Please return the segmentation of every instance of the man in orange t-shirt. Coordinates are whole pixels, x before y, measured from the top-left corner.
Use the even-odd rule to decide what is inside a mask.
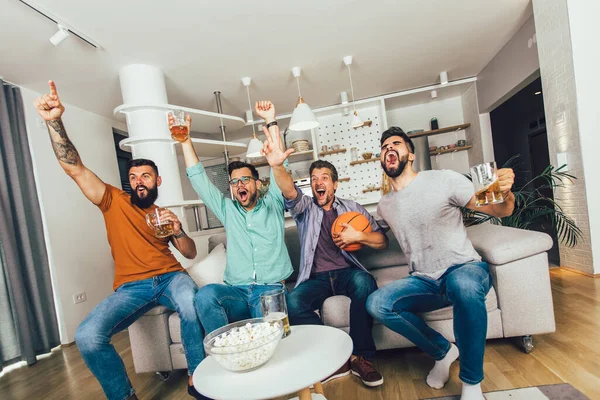
[[[188,394],[196,398],[205,398],[194,389],[191,377],[194,370],[204,357],[203,342],[204,333],[195,311],[193,302],[197,287],[168,248],[171,242],[187,259],[192,259],[197,255],[194,241],[186,235],[177,216],[167,209],[159,213],[161,220],[172,222],[174,235],[164,238],[157,238],[153,229],[147,225],[145,216],[157,208],[154,204],[162,181],[155,163],[149,160],[139,159],[130,161],[129,178],[132,190],[131,196],[119,189],[105,183],[84,166],[76,149],[68,137],[61,119],[64,109],[57,94],[55,82],[49,81],[50,93],[40,97],[34,101],[37,112],[46,122],[55,154],[62,168],[79,186],[86,198],[99,207],[104,216],[108,239],[115,264],[114,293],[98,304],[77,329],[75,339],[83,359],[100,383],[108,399],[120,400],[137,398],[129,380],[123,362],[110,342],[111,336],[126,328],[152,308],[159,304],[177,311],[181,318],[182,339],[189,370]]]

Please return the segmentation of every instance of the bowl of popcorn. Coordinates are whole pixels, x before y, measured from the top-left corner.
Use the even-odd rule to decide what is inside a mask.
[[[263,318],[253,318],[229,324],[212,332],[206,336],[203,342],[206,354],[212,356],[225,369],[236,372],[244,372],[254,370],[267,362],[273,355],[283,335],[283,326],[281,321],[267,321]]]

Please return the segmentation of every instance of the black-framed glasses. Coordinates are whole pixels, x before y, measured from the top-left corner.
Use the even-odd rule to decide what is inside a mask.
[[[250,176],[241,176],[243,177],[231,179],[229,182],[231,186],[237,186],[240,182],[245,185],[249,183],[253,178]]]

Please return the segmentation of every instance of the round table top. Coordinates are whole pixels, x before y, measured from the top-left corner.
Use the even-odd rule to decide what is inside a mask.
[[[353,344],[350,336],[340,329],[326,326],[314,325],[291,326],[291,334],[281,340],[273,356],[266,364],[255,370],[247,372],[233,372],[223,369],[214,358],[209,356],[202,361],[193,374],[193,383],[197,391],[210,398],[223,399],[268,399],[281,396],[299,391],[325,379],[343,365],[349,358],[352,352]]]

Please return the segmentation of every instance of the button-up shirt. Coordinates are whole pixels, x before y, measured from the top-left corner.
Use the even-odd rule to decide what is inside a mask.
[[[287,249],[284,240],[284,198],[271,173],[269,190],[265,196],[258,199],[257,205],[249,212],[236,201],[224,196],[210,181],[201,162],[185,170],[193,187],[205,204],[223,224],[226,230],[227,246],[226,258],[227,262],[224,274],[224,282],[231,285],[243,285],[255,283],[262,284],[270,284],[284,280],[290,276],[293,270]]]
[[[317,204],[313,197],[303,194],[301,190],[296,185],[297,197],[292,200],[285,200],[285,205],[296,222],[301,245],[301,250],[298,279],[297,277],[296,287],[305,280],[309,279],[314,260],[315,251],[320,234],[320,229],[324,213],[322,207]],[[385,232],[371,215],[364,207],[353,201],[335,197],[332,207],[337,211],[338,215],[352,211],[359,212],[367,217],[373,231]],[[354,265],[368,272],[368,271],[359,261],[353,253],[341,250],[342,256],[352,265]],[[385,238],[387,242],[387,236],[384,234]]]

